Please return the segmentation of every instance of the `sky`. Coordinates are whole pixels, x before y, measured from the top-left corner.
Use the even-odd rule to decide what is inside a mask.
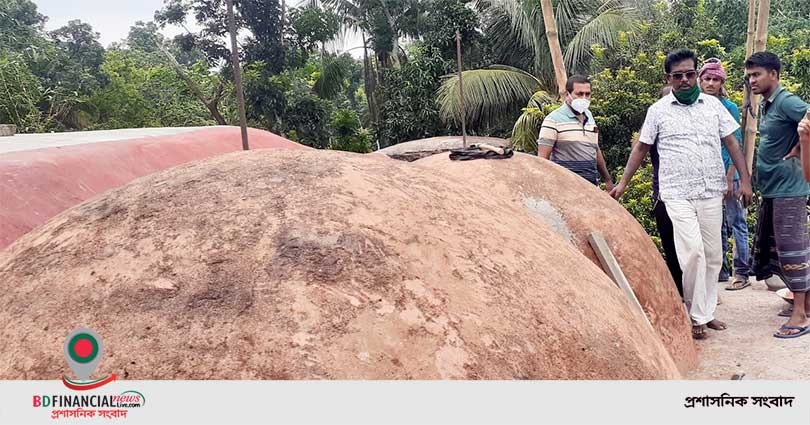
[[[32,0],[38,7],[38,12],[48,17],[45,29],[54,30],[64,25],[71,20],[78,19],[91,25],[96,32],[100,33],[100,43],[105,47],[126,37],[131,26],[137,21],[153,21],[154,12],[163,7],[164,0]],[[359,36],[350,35],[341,43],[336,43],[330,50],[342,50],[363,44]],[[184,31],[180,28],[170,26],[161,30],[165,35],[172,37]],[[357,49],[350,52],[354,57],[362,57],[362,49]],[[191,23],[192,18],[187,26],[193,31],[198,28]],[[289,4],[297,2],[293,0]]]
[[[131,26],[137,21],[153,21],[154,12],[163,7],[163,0],[33,0],[38,7],[39,12],[49,18],[46,24],[46,30],[53,30],[65,25],[69,20],[77,19],[90,24],[96,32],[100,33],[100,41],[103,46],[108,47],[110,43],[118,41],[126,37]],[[168,28],[163,32],[171,36],[179,33],[180,29]]]

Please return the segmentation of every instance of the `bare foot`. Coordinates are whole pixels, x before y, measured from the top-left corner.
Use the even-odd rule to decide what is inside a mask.
[[[706,324],[707,327],[714,330],[720,331],[725,330],[727,329],[727,325],[723,322],[716,319],[714,319]]]
[[[692,335],[694,339],[705,339],[707,335],[708,334],[704,331],[706,330],[706,325],[693,325],[692,328]]]

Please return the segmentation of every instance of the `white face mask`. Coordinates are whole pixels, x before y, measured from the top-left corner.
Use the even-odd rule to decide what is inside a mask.
[[[571,108],[580,114],[585,112],[589,108],[590,104],[590,100],[582,98],[571,99]]]

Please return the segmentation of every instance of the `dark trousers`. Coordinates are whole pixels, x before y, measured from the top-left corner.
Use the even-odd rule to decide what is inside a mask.
[[[679,293],[683,298],[682,272],[679,264],[674,242],[673,225],[667,213],[665,205],[663,201],[657,200],[654,207],[654,213],[656,224],[661,240],[664,251],[664,258],[668,268],[677,287]]]

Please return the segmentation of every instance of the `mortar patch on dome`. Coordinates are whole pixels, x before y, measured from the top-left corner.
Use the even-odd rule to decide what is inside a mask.
[[[533,213],[539,216],[552,226],[554,230],[568,241],[573,243],[573,238],[572,233],[565,220],[559,210],[546,200],[541,198],[530,197],[523,195],[523,204]]]

